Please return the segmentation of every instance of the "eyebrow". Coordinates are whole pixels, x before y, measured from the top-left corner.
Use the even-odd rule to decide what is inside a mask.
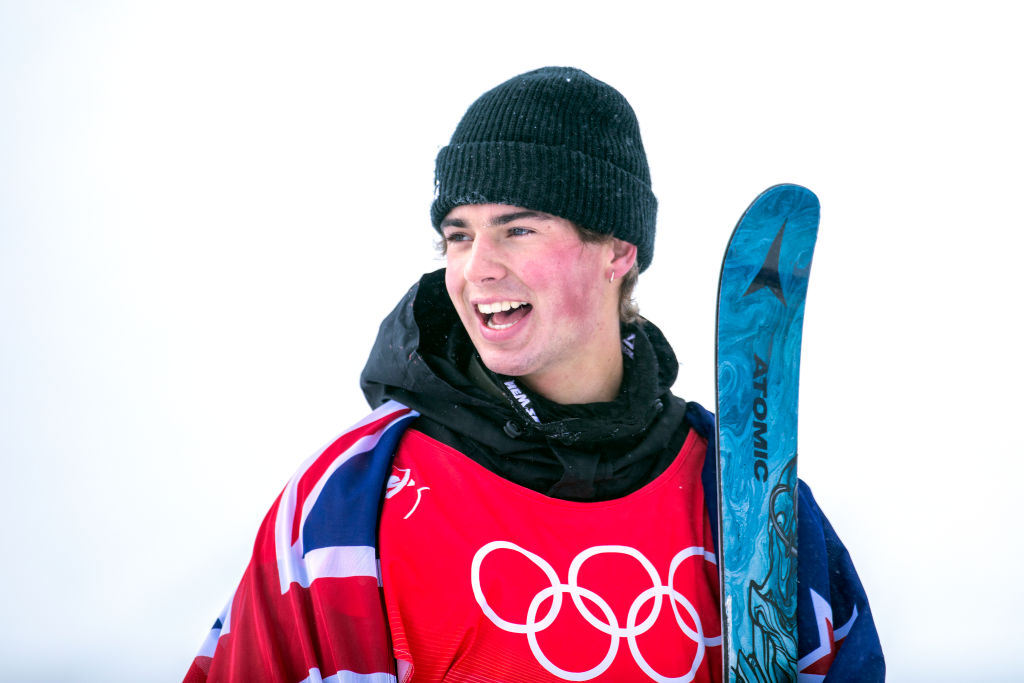
[[[525,211],[515,212],[501,215],[494,218],[490,223],[494,225],[504,225],[525,218],[550,219],[551,216],[542,212],[525,210]]]
[[[499,215],[490,220],[490,225],[497,226],[507,225],[509,223],[528,218],[543,219],[550,219],[551,215],[542,212],[527,210]],[[463,228],[466,227],[465,221],[459,218],[444,218],[439,226],[442,230],[447,227]]]

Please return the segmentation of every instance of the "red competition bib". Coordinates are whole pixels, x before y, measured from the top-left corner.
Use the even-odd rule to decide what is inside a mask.
[[[721,681],[721,653],[717,571],[700,478],[707,443],[692,430],[674,463],[651,483],[624,498],[605,502],[579,503],[550,498],[503,479],[454,450],[410,428],[398,449],[383,509],[380,547],[383,588],[396,658],[412,662],[411,681]]]

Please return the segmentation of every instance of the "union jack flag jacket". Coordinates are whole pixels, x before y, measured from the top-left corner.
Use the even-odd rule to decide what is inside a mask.
[[[237,589],[209,633],[184,680],[188,683],[227,681],[298,683],[381,683],[399,680],[409,664],[393,659],[380,591],[376,555],[376,531],[378,514],[391,468],[391,460],[403,433],[417,417],[415,411],[393,401],[377,409],[301,466],[275,501],[258,532],[252,558]],[[884,681],[884,660],[865,594],[847,552],[801,481],[798,516],[800,550],[798,616],[800,681]],[[690,420],[710,445],[703,474],[706,503],[712,521],[716,517],[712,415],[691,402]]]

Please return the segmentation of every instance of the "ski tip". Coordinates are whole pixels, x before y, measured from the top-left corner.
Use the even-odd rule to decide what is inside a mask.
[[[736,227],[737,231],[749,216],[757,215],[766,210],[779,215],[788,213],[807,212],[812,216],[816,224],[820,216],[820,203],[817,196],[809,189],[801,185],[790,183],[772,185],[762,192],[754,199],[743,213]]]
[[[771,186],[764,190],[753,203],[755,203],[762,198],[771,195],[785,193],[793,193],[806,196],[815,203],[819,203],[817,196],[815,193],[806,187],[795,183],[780,183]]]

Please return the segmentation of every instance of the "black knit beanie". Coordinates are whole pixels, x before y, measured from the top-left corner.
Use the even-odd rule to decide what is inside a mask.
[[[651,188],[650,173],[635,114],[627,101],[617,90],[576,68],[546,67],[514,77],[482,95],[469,107],[447,146],[439,150],[435,171],[435,197],[431,209],[432,224],[439,232],[442,219],[457,205],[491,203],[508,204],[555,215],[595,232],[612,235],[637,246],[639,270],[646,270],[653,256],[657,202]]]

